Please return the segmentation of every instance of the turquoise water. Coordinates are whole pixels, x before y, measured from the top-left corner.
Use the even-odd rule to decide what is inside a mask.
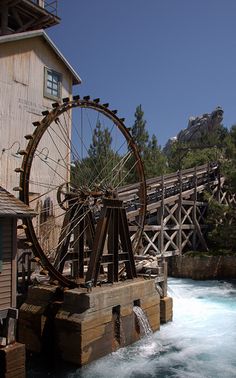
[[[80,369],[73,369],[65,368],[55,371],[45,368],[40,364],[28,370],[28,377],[43,377],[48,376],[52,377],[85,378],[147,378],[151,377],[206,378],[231,378],[236,377],[236,282],[210,281],[196,281],[180,279],[169,279],[169,294],[174,300],[174,318],[172,322],[162,326],[161,330],[129,347],[124,348]]]

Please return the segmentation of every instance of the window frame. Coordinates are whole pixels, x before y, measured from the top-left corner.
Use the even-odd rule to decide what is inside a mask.
[[[59,100],[61,99],[62,85],[62,74],[51,68],[45,67],[44,68],[44,97],[54,100]],[[49,90],[48,85],[48,78],[49,74],[53,75],[58,77],[57,88],[57,94],[59,95],[54,95],[53,93],[49,93],[48,90]],[[52,84],[53,86],[53,83],[51,79]],[[53,88],[50,89],[53,90]]]

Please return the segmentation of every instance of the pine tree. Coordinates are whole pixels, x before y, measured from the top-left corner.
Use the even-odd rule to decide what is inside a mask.
[[[111,182],[114,186],[116,183],[113,179],[114,172],[114,168],[119,160],[120,158],[112,149],[112,138],[110,132],[106,127],[104,128],[99,119],[93,131],[92,140],[88,150],[88,156],[80,161],[75,162],[75,167],[72,167],[72,182],[76,183],[76,185],[83,186],[94,186],[102,184],[104,186],[108,186]]]
[[[146,129],[146,120],[143,119],[144,113],[140,104],[136,109],[135,114],[135,121],[131,131],[132,136],[138,148],[138,149],[141,156],[142,158],[144,154],[147,147],[148,142],[149,138],[149,135]]]
[[[144,164],[146,179],[151,178],[162,175],[166,172],[166,159],[164,155],[161,150],[160,146],[158,146],[158,142],[156,136],[154,135],[153,134],[151,139],[148,143],[148,145],[144,152]]]
[[[142,160],[143,165],[146,178],[151,178],[165,173],[166,169],[166,159],[159,146],[155,135],[154,134],[150,140],[148,132],[146,129],[146,121],[144,118],[144,113],[140,104],[136,109],[134,116],[135,116],[135,121],[133,126],[131,130],[131,134],[137,147]],[[138,181],[138,175],[133,171],[129,178],[129,183]],[[128,170],[134,163],[134,159],[130,159]]]

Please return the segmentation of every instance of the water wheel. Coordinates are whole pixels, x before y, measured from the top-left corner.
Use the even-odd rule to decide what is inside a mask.
[[[67,97],[60,103],[53,103],[51,111],[44,111],[42,121],[34,122],[35,130],[32,135],[25,136],[28,141],[20,171],[20,199],[38,212],[38,216],[32,220],[25,220],[25,231],[28,243],[31,247],[35,256],[39,258],[42,264],[47,270],[51,277],[59,281],[62,285],[71,287],[79,285],[81,281],[86,280],[85,276],[86,270],[91,272],[91,265],[101,263],[101,258],[90,252],[94,249],[94,240],[99,243],[99,234],[103,234],[103,248],[107,248],[112,239],[116,239],[118,248],[122,247],[121,234],[114,229],[120,227],[114,218],[108,228],[110,237],[106,237],[103,231],[97,230],[99,222],[107,216],[110,202],[114,208],[125,207],[132,243],[133,252],[137,252],[145,220],[146,198],[145,180],[142,163],[136,146],[123,120],[116,115],[116,111],[111,111],[108,104],[101,104],[99,99],[90,100],[89,96],[82,98],[75,95],[71,101]],[[99,272],[109,275],[109,270],[105,263],[99,266]],[[116,217],[116,211],[112,211],[112,218]],[[139,184],[132,186],[132,181]],[[93,257],[97,261],[90,261]]]

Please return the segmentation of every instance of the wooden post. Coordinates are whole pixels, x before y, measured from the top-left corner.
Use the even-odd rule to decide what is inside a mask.
[[[11,301],[11,307],[16,307],[17,287],[17,220],[13,218],[12,220],[11,227],[12,227],[11,231],[12,239],[11,237],[12,247],[11,245],[12,253],[12,278],[11,276],[12,281],[11,286],[12,286]]]
[[[40,7],[44,8],[44,0],[38,0],[37,2]]]
[[[2,4],[1,7],[1,33],[2,35],[7,34],[9,34],[8,27],[8,5],[6,4]]]
[[[179,171],[179,192],[178,207],[177,212],[178,228],[177,243],[179,251],[179,254],[182,254],[182,171]]]
[[[158,247],[161,254],[163,253],[164,249],[164,212],[165,204],[164,206],[165,193],[164,180],[164,176],[162,175],[161,183],[162,191],[161,205],[159,211],[159,222],[161,227],[158,240]]]
[[[202,233],[200,226],[198,222],[197,215],[197,194],[198,196],[197,189],[197,169],[195,166],[195,179],[194,194],[193,213],[193,221],[195,228],[193,236],[193,249],[196,250],[197,248],[197,235],[203,247],[207,252],[208,248],[207,245]]]
[[[196,221],[196,210],[197,192],[197,177],[196,168],[195,166],[194,179],[194,190],[193,207],[193,222],[195,226],[195,229],[193,235],[193,241],[192,246],[193,244],[193,249],[196,250],[197,242],[197,238]]]

